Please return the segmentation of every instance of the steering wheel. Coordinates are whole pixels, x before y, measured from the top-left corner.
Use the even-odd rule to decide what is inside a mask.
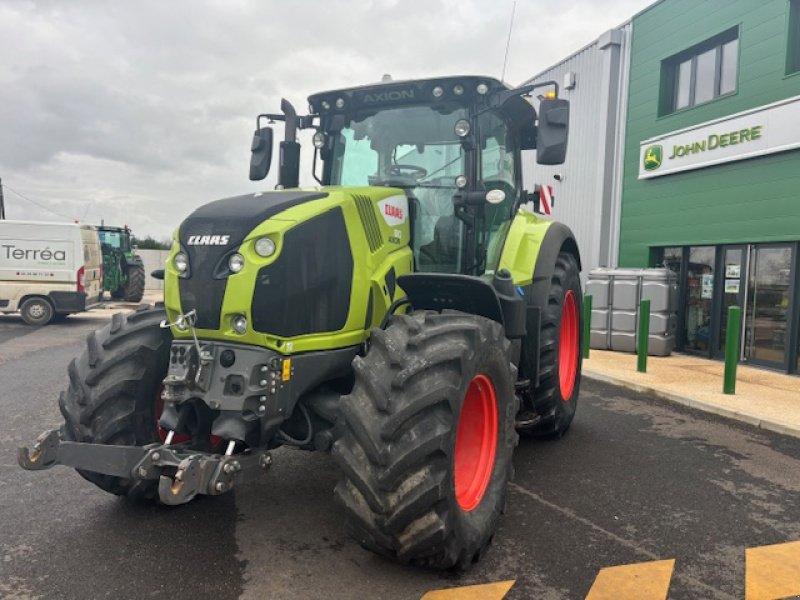
[[[416,181],[422,180],[429,173],[425,168],[414,165],[404,164],[391,164],[388,169],[388,174],[396,176],[407,176],[411,177]]]

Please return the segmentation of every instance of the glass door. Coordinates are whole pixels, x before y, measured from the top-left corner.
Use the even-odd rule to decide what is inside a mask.
[[[751,248],[748,282],[748,294],[745,325],[745,349],[744,356],[746,360],[772,366],[786,368],[789,324],[788,320],[791,289],[791,276],[792,246],[787,245],[755,245]]]
[[[716,347],[715,356],[720,358],[724,357],[728,323],[728,310],[730,306],[737,305],[741,308],[743,307],[747,277],[746,272],[746,246],[727,246],[721,248],[721,259],[719,279],[721,302],[719,310],[719,332],[718,343]]]
[[[710,246],[689,247],[689,254],[686,272],[687,277],[686,302],[683,329],[684,351],[689,352],[710,355],[712,348],[711,339],[712,327],[713,304],[715,285],[715,246]]]

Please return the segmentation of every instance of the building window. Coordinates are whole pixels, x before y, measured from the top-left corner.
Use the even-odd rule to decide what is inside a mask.
[[[689,107],[701,104],[735,91],[736,86],[738,59],[738,28],[732,28],[706,41],[669,58],[662,62],[662,98],[660,114],[668,114]],[[793,4],[797,4],[800,0],[793,0]]]
[[[790,3],[788,40],[787,65],[787,74],[800,71],[800,0],[791,0]]]

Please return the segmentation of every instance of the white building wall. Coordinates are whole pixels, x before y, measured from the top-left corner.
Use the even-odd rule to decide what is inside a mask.
[[[145,290],[163,290],[163,281],[154,278],[149,274],[154,270],[159,269],[163,269],[169,252],[168,250],[139,249],[137,252],[141,257],[144,265],[145,275]]]
[[[581,254],[584,274],[598,266],[616,266],[617,262],[621,193],[620,186],[629,61],[631,23],[608,31],[595,41],[524,83],[554,80],[559,84],[559,96],[570,101],[569,141],[565,164],[556,166],[536,165],[534,152],[523,152],[523,178],[526,189],[532,190],[537,183],[551,185],[554,192],[552,219],[566,223],[576,236]],[[564,85],[567,75],[574,78],[575,86],[570,90]]]

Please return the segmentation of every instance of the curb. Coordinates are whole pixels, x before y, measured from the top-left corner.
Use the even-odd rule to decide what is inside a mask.
[[[617,386],[634,392],[650,394],[658,398],[691,408],[748,424],[757,428],[792,437],[800,438],[800,428],[777,421],[766,419],[750,414],[719,406],[700,400],[661,390],[657,388],[629,381],[619,378],[588,370],[583,370],[582,375],[589,379]]]

